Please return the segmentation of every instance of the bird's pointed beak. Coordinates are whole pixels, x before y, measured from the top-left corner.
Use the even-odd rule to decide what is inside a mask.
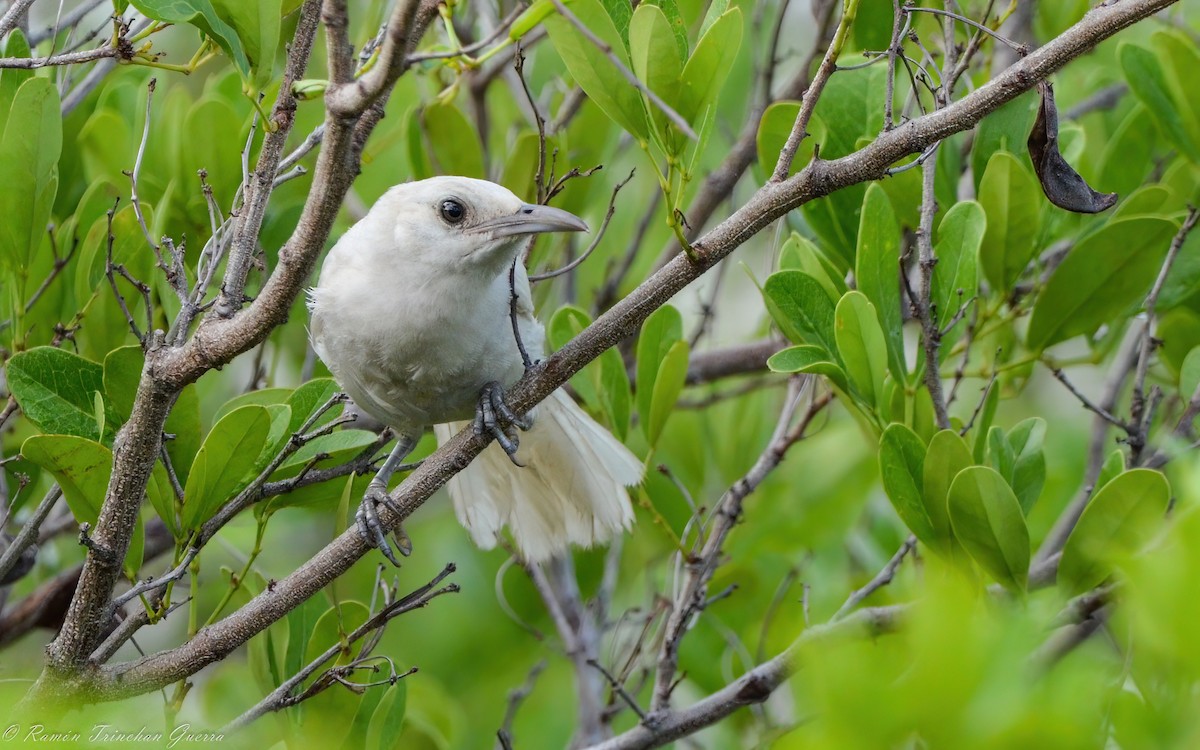
[[[498,217],[484,221],[467,230],[468,233],[484,233],[491,234],[493,238],[553,232],[590,231],[587,225],[582,219],[564,210],[546,205],[524,204],[515,213]]]

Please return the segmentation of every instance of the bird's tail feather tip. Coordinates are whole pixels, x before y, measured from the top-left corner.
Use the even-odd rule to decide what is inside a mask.
[[[457,516],[480,548],[493,548],[503,527],[507,527],[523,557],[536,563],[568,551],[573,545],[586,548],[603,545],[630,528],[635,517],[627,488],[642,483],[644,464],[560,390],[542,403],[534,427],[521,438],[520,453],[526,468],[515,468],[499,446],[488,446],[476,461],[450,480],[450,492]],[[444,442],[456,431],[453,426],[438,426],[439,442]]]

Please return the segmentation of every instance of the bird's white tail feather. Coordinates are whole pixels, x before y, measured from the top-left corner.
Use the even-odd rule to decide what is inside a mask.
[[[537,407],[533,428],[521,434],[517,457],[525,468],[514,466],[498,444],[490,444],[476,460],[449,481],[449,488],[456,514],[480,548],[494,548],[501,528],[507,525],[520,551],[530,561],[540,561],[566,550],[571,543],[585,547],[603,543],[629,527],[634,517],[626,487],[640,483],[644,469],[640,461],[610,433],[594,421],[561,389]],[[436,425],[435,433],[441,445],[466,424]]]

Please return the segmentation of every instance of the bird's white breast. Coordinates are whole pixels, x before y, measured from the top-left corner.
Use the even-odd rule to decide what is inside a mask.
[[[472,418],[481,387],[494,380],[508,387],[523,374],[523,365],[512,331],[509,312],[510,292],[507,274],[492,277],[476,273],[447,273],[444,269],[406,260],[404,254],[360,252],[365,237],[355,227],[336,245],[325,262],[318,287],[311,292],[312,338],[317,352],[352,398],[367,412],[409,435],[433,424]],[[531,314],[523,268],[519,268],[524,314],[520,316],[523,341],[534,358],[542,355],[544,331]]]

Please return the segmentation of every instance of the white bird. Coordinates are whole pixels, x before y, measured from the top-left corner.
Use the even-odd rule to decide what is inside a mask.
[[[520,338],[533,361],[544,355],[545,331],[534,315],[526,271],[517,258],[529,234],[588,230],[583,220],[561,209],[524,203],[510,191],[491,182],[461,177],[437,177],[393,187],[341,238],[325,259],[317,288],[310,290],[311,336],[314,349],[358,407],[398,432],[397,444],[371,484],[358,515],[360,532],[396,563],[379,524],[375,506],[389,501],[386,482],[430,425],[442,444],[474,416],[477,431],[487,430],[497,438],[473,463],[449,481],[449,489],[457,517],[480,547],[492,548],[506,525],[526,560],[544,560],[575,545],[599,545],[629,527],[634,517],[626,488],[641,482],[642,462],[559,389],[522,420],[503,406],[503,391],[524,375],[525,363],[514,335],[510,311],[514,292]],[[520,442],[520,465],[514,457],[516,433],[501,428],[502,421],[529,429]],[[402,534],[398,548],[405,554],[412,548]]]

